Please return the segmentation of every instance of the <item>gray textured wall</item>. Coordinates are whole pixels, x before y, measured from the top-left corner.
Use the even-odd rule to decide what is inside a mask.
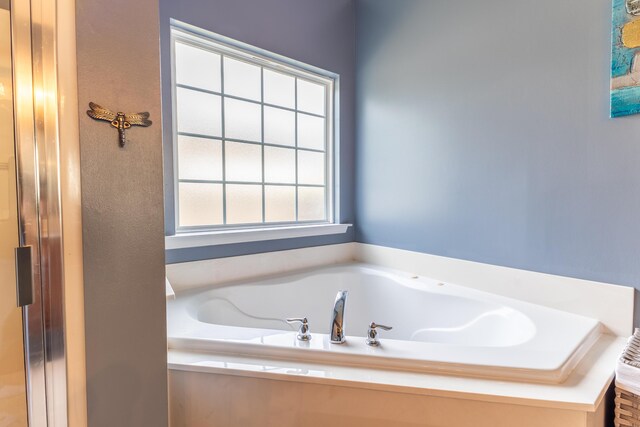
[[[79,112],[81,155],[82,198],[88,417],[89,427],[167,427],[167,385],[163,223],[162,148],[160,97],[158,0],[112,0],[107,3],[96,0],[79,0],[76,7]],[[90,100],[115,110],[128,112],[149,111],[154,124],[148,128],[133,128],[127,132],[129,141],[124,150],[118,147],[116,131],[106,122],[94,122],[84,113]]]
[[[166,234],[174,234],[173,180],[172,167],[171,93],[169,21],[172,17],[195,26],[340,74],[340,96],[341,126],[340,135],[341,177],[340,200],[341,207],[340,220],[344,223],[352,223],[354,219],[354,205],[355,85],[355,1],[349,0],[160,0],[160,14],[162,57],[162,74],[165,153]],[[347,242],[354,239],[353,229],[349,229],[348,233],[340,235],[221,246],[167,251],[167,263],[178,262],[270,251]]]
[[[611,1],[553,0],[523,1],[358,0],[357,44],[357,237],[358,241],[524,269],[635,286],[640,286],[640,116],[609,120],[609,81],[611,14]]]

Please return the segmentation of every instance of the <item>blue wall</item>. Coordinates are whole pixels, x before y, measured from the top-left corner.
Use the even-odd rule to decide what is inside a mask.
[[[640,285],[640,116],[609,120],[609,89],[611,13],[611,1],[556,0],[518,1],[357,0],[357,106],[356,241],[536,271],[635,286]]]
[[[342,221],[355,223],[357,241],[506,266],[640,287],[640,116],[608,119],[611,14],[609,1],[543,0],[534,3],[497,0],[451,2],[436,0],[308,0],[160,0],[164,115],[170,115],[168,38],[170,17],[342,74],[342,96]],[[346,235],[167,251],[168,263],[351,241],[354,234]],[[172,200],[170,147],[165,149],[168,201]],[[169,203],[166,214],[168,235],[173,231],[173,208]],[[164,120],[164,137],[170,139],[170,120]],[[354,156],[354,122],[357,133]]]
[[[174,233],[173,186],[171,137],[170,44],[169,19],[173,18],[219,34],[340,74],[340,109],[341,113],[340,150],[341,161],[340,220],[344,223],[354,223],[354,206],[355,84],[355,2],[351,0],[160,0],[161,62],[163,97],[163,121],[165,177],[165,230],[168,235]],[[280,250],[353,241],[354,234],[351,227],[348,233],[340,235],[210,247],[167,251],[167,263],[246,254],[274,250]]]

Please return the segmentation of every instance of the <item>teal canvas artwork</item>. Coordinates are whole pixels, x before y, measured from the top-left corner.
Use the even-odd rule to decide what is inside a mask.
[[[640,0],[613,0],[613,8],[611,82],[611,117],[617,117],[640,113]]]

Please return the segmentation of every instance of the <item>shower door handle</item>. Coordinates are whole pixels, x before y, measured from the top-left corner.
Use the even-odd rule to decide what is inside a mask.
[[[33,286],[32,253],[32,246],[15,247],[16,274],[17,302],[17,307],[24,307],[33,303]]]

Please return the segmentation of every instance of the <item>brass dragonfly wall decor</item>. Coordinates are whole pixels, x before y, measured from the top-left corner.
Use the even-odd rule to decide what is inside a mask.
[[[149,112],[131,113],[113,112],[97,104],[90,102],[89,104],[90,110],[87,111],[88,116],[94,119],[99,120],[109,121],[111,125],[117,129],[119,134],[119,146],[123,148],[126,142],[125,134],[125,130],[130,128],[132,125],[147,127],[151,125],[152,121],[148,120],[149,116]]]

